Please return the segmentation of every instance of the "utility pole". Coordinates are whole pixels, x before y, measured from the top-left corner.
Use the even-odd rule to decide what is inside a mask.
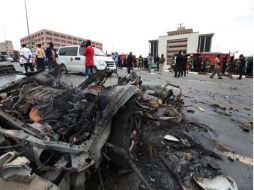
[[[32,48],[31,45],[31,39],[30,35],[29,28],[28,16],[27,11],[26,0],[24,0],[25,8],[26,15],[27,29],[28,33],[29,43],[30,48]]]
[[[4,25],[2,26],[3,32],[4,42],[6,40],[5,31],[5,26]]]

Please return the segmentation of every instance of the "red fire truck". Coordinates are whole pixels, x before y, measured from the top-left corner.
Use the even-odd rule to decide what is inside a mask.
[[[199,56],[200,57],[202,61],[202,65],[201,68],[203,68],[202,70],[206,71],[210,71],[210,66],[214,64],[215,62],[215,57],[216,59],[217,55],[220,55],[220,62],[221,64],[224,57],[228,58],[227,59],[227,63],[229,61],[230,57],[230,53],[213,52],[203,52],[201,53],[197,53],[191,54],[191,57],[193,61],[194,61],[197,56]],[[204,63],[205,65],[205,69],[204,67]],[[207,64],[208,63],[210,64]]]

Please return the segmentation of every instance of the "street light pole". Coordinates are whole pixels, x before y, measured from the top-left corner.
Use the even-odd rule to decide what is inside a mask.
[[[2,29],[3,27],[3,33],[4,41],[6,41],[5,32],[5,26],[3,24]]]
[[[31,39],[29,29],[29,25],[27,11],[26,0],[24,0],[25,8],[26,15],[27,29],[28,33],[29,43],[30,49],[31,47]]]

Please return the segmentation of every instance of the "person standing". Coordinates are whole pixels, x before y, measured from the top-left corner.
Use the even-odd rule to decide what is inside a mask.
[[[150,52],[147,58],[148,64],[148,68],[149,74],[151,71],[152,64],[153,62],[153,58]]]
[[[252,79],[253,75],[253,57],[254,56],[250,57],[246,60],[247,63],[246,66],[247,64],[246,69],[245,77],[248,76],[246,77],[251,77]]]
[[[197,62],[197,72],[201,72],[202,60],[200,56],[201,55],[198,55]]]
[[[144,61],[142,55],[140,55],[138,59],[139,65],[138,63],[139,67],[140,70],[143,69],[144,65]]]
[[[48,68],[49,72],[53,70],[54,69],[56,64],[57,64],[56,61],[56,52],[54,48],[54,46],[52,42],[49,42],[49,46],[46,50],[46,55],[48,62]]]
[[[234,71],[235,67],[235,65],[234,56],[231,56],[230,59],[228,67],[228,74],[230,79],[233,79],[232,75]]]
[[[193,60],[194,58],[193,63],[193,71],[196,72],[197,72],[197,66],[198,58],[199,57],[195,56],[194,56]]]
[[[181,74],[182,77],[184,74],[184,78],[186,76],[187,62],[187,57],[186,52],[183,52],[182,58],[183,60]]]
[[[120,57],[121,61],[121,66],[125,66],[125,64],[124,63],[126,58],[124,53],[122,53]]]
[[[133,58],[132,53],[131,51],[127,57],[127,71],[129,75],[131,70],[132,70],[133,66]]]
[[[113,59],[115,63],[116,67],[118,67],[118,63],[119,57],[118,52],[115,52],[113,56]]]
[[[222,79],[220,71],[220,67],[219,69],[220,65],[220,55],[216,55],[218,56],[215,58],[214,70],[210,77],[211,78],[213,78],[215,74],[217,74],[219,79]]]
[[[160,67],[160,59],[158,55],[157,56],[155,60],[157,68],[157,71],[159,71]]]
[[[37,47],[37,49],[35,53],[36,58],[36,62],[37,70],[45,71],[45,66],[44,61],[45,55],[44,51],[41,47],[41,44],[38,44]]]
[[[210,64],[210,73],[213,73],[215,69],[214,70],[215,66],[215,61],[211,61]]]
[[[210,67],[210,61],[208,57],[206,57],[204,61],[204,72],[208,72],[208,69],[206,68]]]
[[[34,70],[31,60],[32,54],[30,50],[30,48],[29,50],[26,46],[26,44],[22,44],[22,47],[20,51],[20,57],[22,57],[22,64],[24,65],[25,69],[25,73],[28,73],[28,67],[29,67],[31,72],[34,72]]]
[[[159,67],[160,71],[159,69],[160,75],[163,71],[164,73],[164,65],[165,61],[164,54],[161,54],[161,58],[159,59],[160,65],[160,69]]]
[[[137,67],[137,59],[135,55],[131,55],[133,56],[133,66],[134,68]]]
[[[94,73],[94,65],[95,67],[94,60],[94,50],[92,46],[91,45],[91,41],[89,40],[87,40],[83,54],[86,58],[85,59],[85,76],[86,78],[90,78]]]
[[[175,77],[180,77],[181,69],[183,62],[183,58],[181,54],[181,51],[179,51],[176,57],[175,72]]]
[[[239,57],[239,78],[237,79],[241,80],[242,79],[242,75],[244,74],[245,69],[245,65],[246,61],[245,63],[245,57],[241,54]]]
[[[226,68],[227,64],[227,58],[226,54],[223,58],[222,63],[222,74],[225,75]]]
[[[187,70],[187,74],[188,72],[188,71],[192,71],[193,69],[193,61],[192,56],[188,56],[187,61],[187,69],[186,67]]]

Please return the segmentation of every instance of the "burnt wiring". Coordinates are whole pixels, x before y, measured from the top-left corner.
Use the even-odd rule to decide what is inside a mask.
[[[17,115],[23,122],[27,122],[26,121],[25,117],[18,111],[14,110],[12,110],[5,109],[3,110],[7,113],[13,113]]]

